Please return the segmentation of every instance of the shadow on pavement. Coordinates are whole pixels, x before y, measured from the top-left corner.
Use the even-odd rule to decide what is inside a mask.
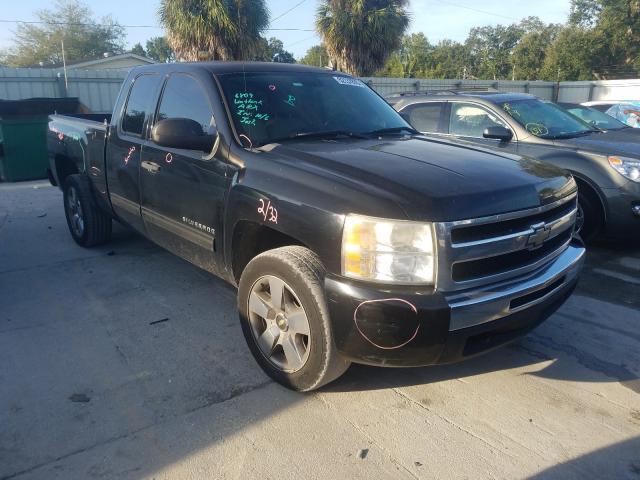
[[[560,479],[564,480],[603,479],[626,479],[630,480],[640,478],[640,436],[632,439],[603,448],[550,468],[530,477],[529,480],[551,480]]]

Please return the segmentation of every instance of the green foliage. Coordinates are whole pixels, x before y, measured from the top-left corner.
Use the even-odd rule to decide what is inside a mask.
[[[261,45],[261,34],[269,25],[269,13],[264,0],[162,0],[159,12],[161,22],[167,31],[167,39],[178,59],[189,61],[214,60],[244,60],[253,58],[259,53]]]
[[[130,51],[130,53],[142,56],[146,56],[146,53],[143,47],[140,43],[136,43],[132,48]]]
[[[324,67],[328,66],[329,62],[329,57],[325,47],[322,45],[317,45],[310,48],[306,53],[304,57],[299,60],[299,63],[312,66],[320,67]]]
[[[546,24],[536,17],[529,17],[515,24],[478,27],[472,29],[464,44],[445,40],[436,45],[430,45],[424,35],[418,34],[403,37],[401,44],[393,53],[379,73],[388,76],[434,78],[514,79],[519,80],[584,80],[632,77],[637,78],[640,74],[640,0],[572,0],[568,25]]]
[[[538,80],[542,78],[542,71],[544,64],[552,45],[562,30],[562,26],[555,24],[546,25],[541,22],[531,22],[518,43],[514,48],[511,57],[513,71],[512,73],[516,80]]]
[[[560,81],[590,79],[592,78],[592,64],[593,56],[591,51],[593,40],[590,31],[584,27],[576,26],[568,26],[560,31],[556,39],[549,47],[541,70],[539,79],[551,81]]]
[[[272,61],[282,63],[295,63],[295,59],[292,54],[284,49],[284,46],[282,41],[274,37],[271,37],[268,42],[269,50],[271,55],[270,57]]]
[[[38,10],[35,17],[45,24],[18,24],[14,34],[14,45],[2,55],[4,64],[14,67],[36,66],[41,63],[49,66],[62,64],[62,51],[61,44],[64,40],[65,57],[66,63],[102,58],[105,53],[120,54],[124,52],[124,29],[110,17],[102,18],[99,22],[94,20],[91,10],[79,0],[55,0],[52,9]]]
[[[450,40],[441,40],[435,47],[430,56],[429,69],[425,78],[457,78],[470,79],[475,78],[469,68],[471,64],[471,55],[468,47],[464,44]]]
[[[154,37],[146,41],[146,55],[157,62],[164,63],[175,61],[175,56],[165,36]]]
[[[572,0],[569,18],[569,25],[574,26],[578,26],[588,28],[592,27],[596,24],[602,8],[600,0]]]
[[[636,76],[640,67],[640,0],[599,0],[601,8],[595,26],[592,31],[595,40],[594,55],[598,55],[602,61],[596,68],[595,77],[605,78],[618,73],[624,73],[628,75]]]
[[[393,51],[401,47],[401,39],[409,23],[409,15],[406,9],[409,0],[320,0],[316,15],[316,27],[322,38],[332,63],[339,69],[358,76],[367,76],[373,74],[385,65]]]
[[[471,63],[470,67],[476,77],[495,80],[512,77],[513,71],[510,55],[524,34],[524,28],[518,24],[513,24],[508,26],[499,25],[473,28],[470,33],[465,43],[470,53]]]

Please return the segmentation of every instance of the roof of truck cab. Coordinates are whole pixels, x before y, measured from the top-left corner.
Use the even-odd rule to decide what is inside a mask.
[[[205,69],[214,74],[242,73],[275,72],[321,73],[331,73],[345,75],[341,72],[335,72],[328,69],[298,64],[290,64],[274,62],[255,62],[249,61],[245,62],[239,61],[226,62],[220,61],[212,61],[210,62],[192,62],[161,64],[157,64],[146,66],[136,67],[134,71],[171,71],[177,68],[182,70],[191,68],[196,69]]]

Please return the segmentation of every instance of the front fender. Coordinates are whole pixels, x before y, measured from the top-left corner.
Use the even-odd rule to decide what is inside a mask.
[[[231,271],[233,254],[233,236],[237,225],[241,222],[246,221],[264,226],[293,238],[313,251],[318,255],[329,272],[340,272],[340,257],[341,239],[344,215],[334,213],[291,199],[279,194],[239,183],[234,179],[228,198],[225,214],[225,226],[224,243],[225,261],[228,271]]]

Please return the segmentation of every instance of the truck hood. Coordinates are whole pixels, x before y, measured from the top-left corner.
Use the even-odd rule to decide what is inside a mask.
[[[311,169],[319,173],[328,174],[361,190],[370,190],[374,195],[386,194],[398,204],[409,218],[417,220],[446,221],[474,218],[545,205],[565,196],[575,190],[575,183],[569,174],[553,166],[531,159],[513,155],[497,154],[491,150],[420,137],[388,140],[299,141],[273,146],[270,152],[282,161],[295,164],[296,168]]]
[[[625,155],[635,157],[640,157],[640,132],[636,133],[632,128],[621,130],[598,132],[581,137],[553,141],[555,145],[578,149],[604,155]]]

